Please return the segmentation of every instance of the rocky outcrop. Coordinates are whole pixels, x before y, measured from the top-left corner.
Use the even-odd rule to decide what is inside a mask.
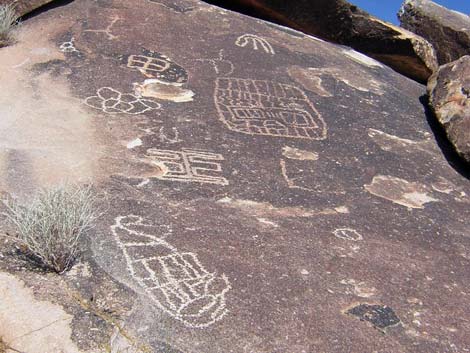
[[[439,64],[442,65],[458,59],[464,55],[470,54],[470,17],[460,12],[450,10],[429,0],[406,0],[403,4],[398,14],[402,27],[411,31],[425,38],[434,46]]]
[[[458,153],[468,162],[470,162],[470,56],[464,56],[458,60],[448,64],[441,66],[437,72],[431,76],[428,85],[428,90],[431,105],[438,120],[445,130],[448,137]]]
[[[433,48],[425,39],[410,32],[374,17],[344,0],[326,0],[312,1],[308,0],[296,1],[293,7],[291,1],[285,0],[239,0],[228,2],[221,0],[209,0],[213,3],[288,26],[329,41],[349,46],[386,64],[402,74],[424,83],[437,67],[437,63]]]
[[[44,5],[53,1],[55,0],[0,0],[0,5],[13,4],[15,5],[15,9],[17,13],[20,17],[25,15],[38,8]]]

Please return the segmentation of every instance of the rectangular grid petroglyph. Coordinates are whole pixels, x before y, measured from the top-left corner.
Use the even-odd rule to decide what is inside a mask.
[[[322,118],[302,91],[296,87],[290,85],[260,80],[232,78],[218,78],[216,82],[215,100],[220,119],[224,122],[229,129],[243,133],[311,139],[324,139],[326,135],[326,126]]]
[[[130,55],[128,59],[127,67],[132,68],[138,69],[142,71],[147,71],[162,72],[166,70],[170,67],[170,63],[162,59],[144,56],[142,55]]]

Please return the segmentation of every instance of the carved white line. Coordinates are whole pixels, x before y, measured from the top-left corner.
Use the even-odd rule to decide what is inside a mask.
[[[327,127],[323,119],[303,91],[294,86],[276,82],[228,77],[219,77],[216,81],[214,97],[219,117],[230,130],[252,135],[262,135],[319,140],[325,139],[327,134]]]
[[[144,221],[143,217],[134,215],[116,217],[115,222],[111,227],[111,231],[125,258],[128,271],[132,277],[159,308],[188,327],[195,328],[205,328],[222,319],[229,312],[226,307],[225,296],[231,288],[230,282],[224,274],[220,275],[206,270],[199,260],[196,254],[189,252],[180,252],[164,239],[166,234],[158,235],[148,233],[158,231],[156,227]],[[149,256],[153,252],[148,250],[152,250],[157,256]]]
[[[213,67],[215,71],[218,75],[224,76],[232,74],[235,68],[232,62],[224,57],[224,51],[222,48],[219,52],[219,55],[217,59],[207,59],[203,58],[199,59],[196,59],[196,61],[204,62],[206,61],[210,63]],[[228,69],[227,71],[227,67],[228,65]],[[223,66],[225,65],[226,67]]]
[[[341,228],[337,229],[333,232],[335,236],[336,237],[344,240],[355,241],[359,241],[363,239],[362,235],[355,230],[350,228]]]
[[[85,104],[93,108],[101,110],[106,113],[110,114],[123,113],[135,115],[144,113],[144,112],[161,108],[160,104],[150,99],[143,99],[129,93],[124,94],[110,87],[105,87],[98,89],[96,96],[92,96],[85,99]]]
[[[88,32],[103,33],[107,36],[109,40],[113,40],[119,38],[119,36],[113,35],[111,31],[112,28],[117,21],[122,19],[118,16],[116,15],[112,17],[112,21],[111,22],[105,29],[93,30],[84,30],[84,32]]]
[[[169,135],[164,131],[166,130],[165,127],[161,126],[159,130],[159,137],[161,142],[164,143],[168,143],[172,144],[180,142],[183,140],[179,139],[179,132],[177,128],[176,127],[172,127],[171,129],[173,134],[173,137],[169,137]]]
[[[285,160],[281,159],[280,162],[281,172],[289,188],[299,189],[301,190],[310,191],[314,191],[316,190],[300,186],[295,184],[295,179],[289,177]]]
[[[206,151],[187,149],[183,149],[182,151],[162,150],[152,148],[147,150],[147,157],[154,165],[162,167],[166,173],[156,178],[163,180],[167,180],[187,182],[194,182],[215,184],[222,185],[229,185],[228,180],[221,176],[216,176],[213,174],[222,172],[221,164],[216,162],[225,160],[222,155]]]
[[[74,45],[74,37],[71,37],[70,41],[63,42],[59,47],[59,50],[63,52],[78,52]]]
[[[269,42],[265,39],[253,34],[245,34],[243,35],[238,37],[235,43],[237,46],[241,47],[245,47],[249,45],[255,50],[257,50],[260,48],[266,53],[274,55],[275,53],[273,48]]]

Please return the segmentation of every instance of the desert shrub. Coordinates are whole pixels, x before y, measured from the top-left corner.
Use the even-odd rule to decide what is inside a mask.
[[[10,44],[13,40],[12,33],[13,29],[18,25],[19,21],[19,17],[15,10],[15,4],[11,3],[12,4],[0,5],[0,47],[6,46]]]
[[[62,273],[71,267],[80,250],[80,241],[84,234],[92,228],[97,217],[96,208],[96,200],[91,186],[63,186],[52,189],[40,191],[29,204],[21,204],[15,200],[9,200],[4,202],[7,208],[6,217],[16,228],[16,232],[13,236],[24,253],[47,269]]]

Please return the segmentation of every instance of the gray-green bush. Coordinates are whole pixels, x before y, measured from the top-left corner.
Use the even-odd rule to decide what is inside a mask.
[[[0,8],[0,47],[6,46],[12,43],[13,39],[12,32],[15,27],[19,24],[19,17],[15,10],[15,6],[12,2],[11,4],[1,5]]]
[[[80,241],[85,233],[91,229],[97,217],[96,206],[96,200],[91,186],[64,186],[40,191],[34,199],[26,205],[22,205],[18,201],[10,200],[4,202],[7,208],[6,217],[17,228],[14,237],[29,256],[37,262],[41,263],[44,267],[59,273],[63,273],[72,266],[80,250]]]

